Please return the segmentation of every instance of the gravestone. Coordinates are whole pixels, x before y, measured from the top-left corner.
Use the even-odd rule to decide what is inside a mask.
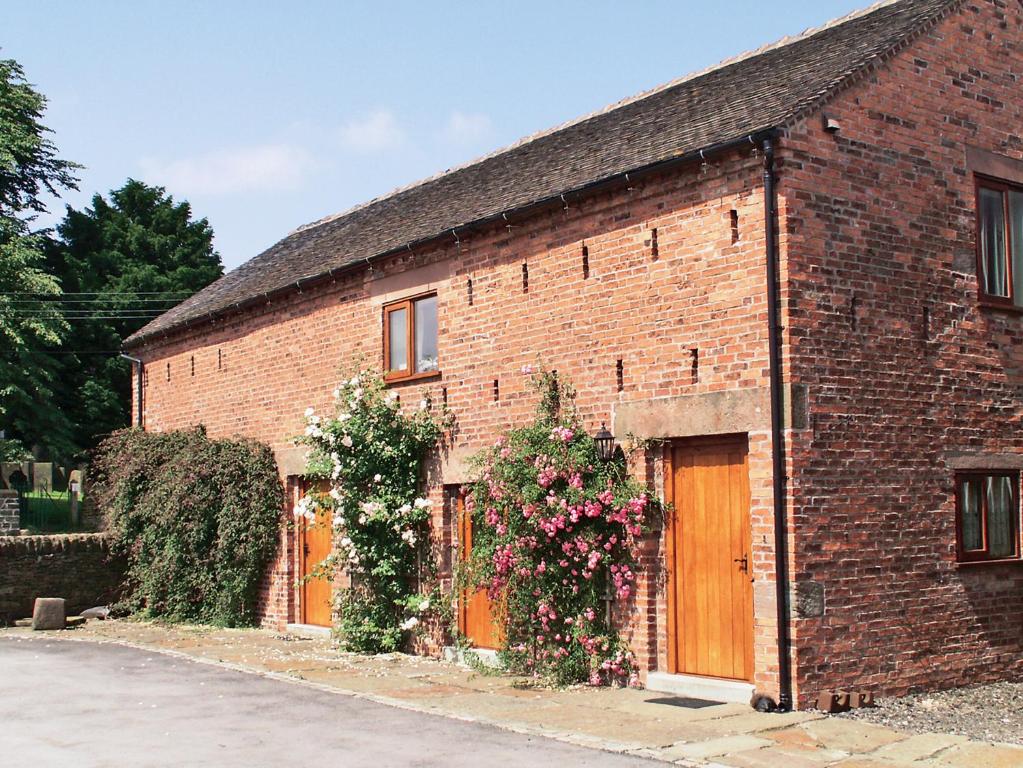
[[[68,475],[66,469],[58,465],[52,465],[52,477],[51,490],[57,492],[64,493],[68,491]]]
[[[9,489],[13,487],[10,482],[10,476],[16,472],[19,472],[27,478],[31,475],[31,468],[29,462],[4,462],[0,464],[0,478],[2,478],[2,487]]]
[[[32,486],[34,492],[41,493],[50,493],[53,489],[53,464],[48,462],[35,462],[33,467]]]

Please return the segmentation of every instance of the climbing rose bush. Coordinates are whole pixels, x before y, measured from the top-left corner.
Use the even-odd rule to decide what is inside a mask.
[[[533,423],[511,430],[476,458],[479,479],[468,492],[465,505],[473,526],[473,550],[461,579],[470,587],[485,588],[505,620],[505,647],[500,654],[508,667],[560,684],[585,681],[595,685],[635,682],[634,657],[607,618],[608,604],[630,600],[634,591],[636,546],[656,503],[641,486],[628,479],[624,461],[601,462],[595,442],[582,426],[572,404],[573,392],[552,373],[539,372],[532,377],[542,397]]]
[[[421,401],[409,412],[402,412],[396,392],[387,390],[378,374],[363,369],[343,381],[333,393],[334,407],[331,414],[317,414],[313,408],[306,409],[303,441],[312,447],[306,477],[320,481],[320,491],[307,494],[295,507],[296,518],[305,518],[308,524],[322,524],[318,511],[325,511],[334,536],[335,551],[312,575],[332,579],[340,569],[351,574],[352,586],[337,593],[337,634],[344,649],[372,653],[394,651],[402,647],[437,601],[421,590],[433,574],[432,560],[427,551],[431,501],[420,494],[423,461],[442,435],[442,423],[432,415],[429,401]]]

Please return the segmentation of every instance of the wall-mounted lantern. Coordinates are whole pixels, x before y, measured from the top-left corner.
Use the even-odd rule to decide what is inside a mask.
[[[594,439],[600,459],[604,462],[610,461],[613,457],[615,453],[615,437],[607,430],[606,426],[603,422],[599,431],[594,435]]]

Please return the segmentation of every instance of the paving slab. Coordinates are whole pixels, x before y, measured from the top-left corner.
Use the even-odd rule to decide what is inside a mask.
[[[878,749],[873,753],[874,757],[895,761],[909,762],[923,760],[934,756],[950,747],[970,742],[966,737],[950,734],[927,733],[913,735],[906,739],[886,745]]]
[[[821,718],[802,723],[801,727],[823,748],[840,750],[854,755],[871,753],[889,744],[907,739],[908,735],[885,727],[839,718]]]
[[[972,742],[955,746],[943,752],[934,758],[920,763],[920,765],[959,768],[1023,768],[1023,747],[1012,745],[995,745]]]
[[[735,735],[747,733],[757,733],[770,731],[776,729],[783,729],[796,725],[826,718],[822,713],[799,711],[780,713],[759,713],[746,707],[744,713],[711,720],[704,722],[725,734]]]
[[[772,742],[768,740],[746,734],[728,736],[692,743],[677,744],[662,750],[662,754],[671,759],[679,759],[702,760],[771,746]]]
[[[848,755],[843,753],[829,750],[794,750],[767,746],[759,749],[743,751],[718,756],[714,759],[723,765],[739,768],[825,768],[833,765]]]

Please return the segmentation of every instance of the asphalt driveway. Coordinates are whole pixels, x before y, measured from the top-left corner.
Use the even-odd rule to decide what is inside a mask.
[[[390,707],[353,697],[117,645],[0,637],[0,764],[15,766],[219,766],[470,766],[477,768],[494,765],[653,766],[646,760],[593,750],[468,722]]]

